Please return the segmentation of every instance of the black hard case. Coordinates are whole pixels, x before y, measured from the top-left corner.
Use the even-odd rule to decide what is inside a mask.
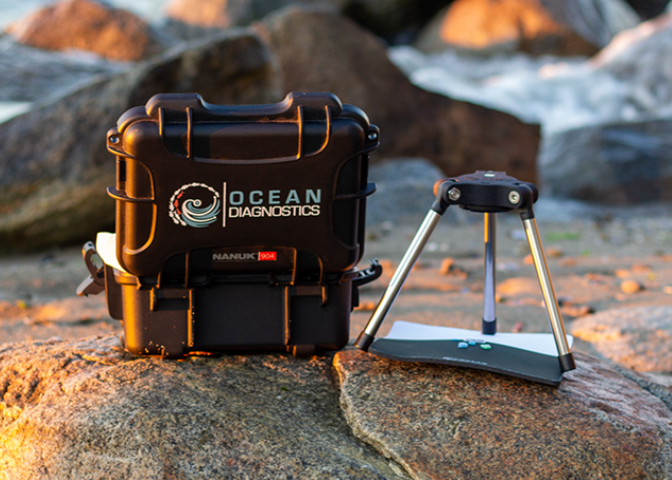
[[[291,93],[279,104],[252,106],[218,106],[207,104],[196,94],[155,95],[145,106],[129,109],[107,135],[107,149],[117,156],[117,184],[107,192],[116,200],[117,259],[126,272],[105,267],[106,291],[111,315],[124,321],[126,347],[133,353],[177,357],[200,351],[287,349],[297,354],[344,347],[349,337],[349,315],[357,300],[357,286],[380,275],[379,266],[360,273],[355,267],[364,251],[365,198],[376,189],[368,180],[368,153],[378,147],[379,131],[359,108],[342,104],[335,95],[324,93]],[[197,192],[196,206],[221,201],[221,212],[206,227],[197,228],[184,224],[184,198]],[[270,261],[261,261],[262,255],[271,255]]]

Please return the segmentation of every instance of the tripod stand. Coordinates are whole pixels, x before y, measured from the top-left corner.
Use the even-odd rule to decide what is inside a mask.
[[[401,261],[381,300],[355,344],[357,348],[397,360],[422,361],[474,367],[529,379],[535,381],[555,385],[559,384],[563,372],[575,369],[575,364],[565,332],[542,247],[532,206],[539,196],[534,184],[520,181],[501,172],[479,171],[473,174],[439,180],[434,187],[436,199]],[[451,204],[470,211],[484,214],[485,266],[484,304],[482,327],[483,338],[492,338],[493,346],[486,349],[467,349],[459,338],[445,341],[374,339],[377,331],[400,291],[411,270],[442,216]],[[506,345],[505,341],[496,344],[497,332],[495,305],[496,221],[497,213],[519,210],[531,252],[557,349],[558,357]]]

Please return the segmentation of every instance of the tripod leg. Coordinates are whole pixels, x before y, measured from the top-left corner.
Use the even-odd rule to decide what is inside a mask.
[[[367,352],[383,320],[399,293],[404,283],[426,243],[433,232],[442,215],[431,209],[426,216],[402,259],[389,284],[381,300],[372,315],[364,331],[361,332],[355,343],[355,347]]]
[[[482,334],[495,334],[497,330],[496,317],[496,296],[495,275],[496,253],[496,221],[497,217],[495,213],[486,213],[484,215],[484,230],[485,258],[484,269],[485,273],[484,294],[484,310],[482,326]]]
[[[543,252],[535,218],[523,218],[523,223],[536,270],[550,323],[552,328],[559,355],[559,359],[562,371],[568,371],[576,368],[574,360],[568,344],[564,327],[548,270],[545,257]]]

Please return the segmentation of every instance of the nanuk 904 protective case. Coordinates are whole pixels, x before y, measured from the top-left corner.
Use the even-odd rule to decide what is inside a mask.
[[[360,272],[356,267],[363,253],[366,197],[375,191],[375,185],[368,182],[368,154],[379,146],[379,131],[359,108],[342,104],[336,96],[326,93],[291,93],[280,104],[248,106],[222,106],[208,104],[197,94],[163,94],[152,97],[144,107],[131,108],[107,134],[107,149],[116,155],[117,181],[107,192],[116,200],[116,262],[105,259],[104,282],[111,317],[123,320],[126,348],[134,354],[179,357],[198,352],[287,349],[297,355],[344,347],[349,338],[349,314],[358,301],[357,287],[380,276],[379,264]]]

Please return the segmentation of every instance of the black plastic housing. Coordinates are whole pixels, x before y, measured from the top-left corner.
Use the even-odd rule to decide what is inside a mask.
[[[342,104],[336,96],[326,93],[290,93],[281,104],[247,106],[218,106],[205,103],[198,94],[165,94],[153,96],[145,106],[127,110],[107,136],[108,150],[117,156],[117,183],[107,191],[116,201],[116,257],[124,272],[106,266],[105,281],[110,315],[124,321],[126,347],[134,354],[178,357],[196,352],[287,349],[298,355],[344,347],[349,337],[349,314],[357,302],[357,286],[380,275],[379,265],[360,273],[355,267],[363,255],[366,197],[375,191],[375,185],[368,182],[368,153],[379,146],[379,131],[359,108]]]

